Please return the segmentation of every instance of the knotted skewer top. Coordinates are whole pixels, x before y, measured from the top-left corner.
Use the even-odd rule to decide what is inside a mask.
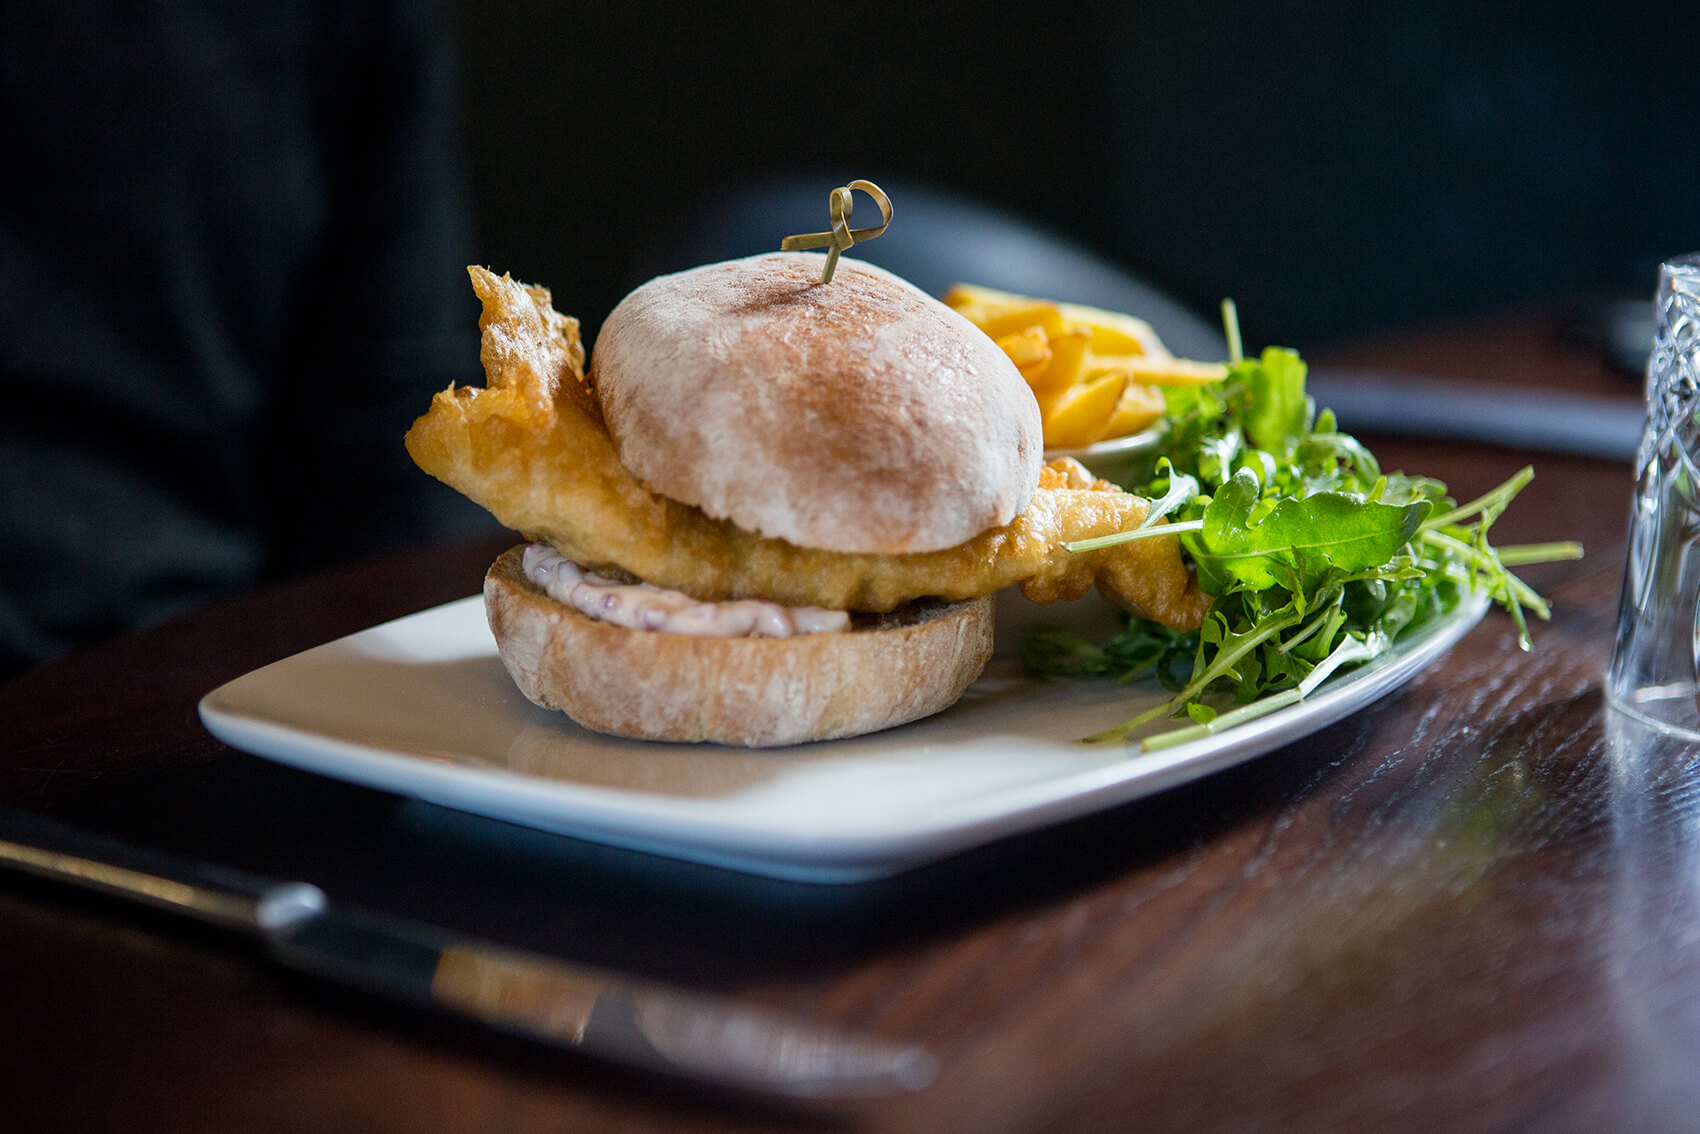
[[[829,210],[832,226],[831,231],[787,236],[781,243],[781,251],[804,251],[825,246],[829,248],[820,282],[827,285],[832,280],[840,254],[857,242],[874,239],[885,231],[892,219],[892,207],[888,197],[875,183],[859,179],[832,190],[829,195]],[[853,211],[853,190],[861,190],[873,199],[881,211],[883,221],[877,226],[851,230],[849,224]]]

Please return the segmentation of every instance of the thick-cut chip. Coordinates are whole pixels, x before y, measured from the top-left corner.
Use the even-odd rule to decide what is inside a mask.
[[[1193,361],[1166,356],[1136,355],[1106,356],[1093,353],[1092,362],[1094,367],[1124,370],[1135,383],[1175,386],[1204,385],[1223,380],[1227,374],[1225,364]]]
[[[1033,327],[1040,327],[1047,337],[1062,334],[1066,329],[1064,318],[1057,305],[1042,301],[1027,301],[1021,304],[994,311],[988,310],[985,314],[985,323],[976,322],[986,334],[995,339],[1014,332],[1024,332]]]
[[[1089,382],[1073,386],[1065,397],[1059,399],[1044,422],[1044,443],[1047,449],[1076,449],[1085,447],[1105,436],[1127,385],[1126,372],[1111,371]]]
[[[1046,301],[972,285],[955,284],[943,300],[993,337],[1017,364],[1039,402],[1046,448],[1079,448],[1097,441],[1126,436],[1148,426],[1161,415],[1160,395],[1140,394],[1132,403],[1103,405],[1110,395],[1101,385],[1108,375],[1121,373],[1127,388],[1208,384],[1226,378],[1225,365],[1174,358],[1144,319],[1078,304]]]
[[[1102,483],[1072,488],[1066,474],[1048,470],[1027,507],[1010,523],[943,551],[892,555],[840,553],[805,548],[756,535],[648,490],[619,463],[595,399],[585,385],[577,323],[553,311],[548,293],[474,267],[472,281],[485,307],[480,322],[488,387],[442,390],[407,435],[408,450],[421,467],[482,505],[508,527],[548,542],[568,558],[593,569],[616,570],[708,600],[760,597],[788,604],[883,612],[921,596],[972,599],[1018,583],[1038,601],[1081,594],[1099,579],[1112,600],[1182,630],[1199,626],[1210,603],[1182,560],[1176,537],[1143,539],[1079,556],[1061,545],[1136,527],[1148,511],[1148,502]]]
[[[1039,406],[1043,424],[1046,447],[1053,447],[1050,438],[1050,419],[1060,401],[1067,397],[1076,389],[1087,358],[1089,334],[1076,330],[1049,339],[1050,361],[1043,371],[1028,380]]]
[[[1148,428],[1160,419],[1166,408],[1166,400],[1160,387],[1131,383],[1125,388],[1104,436],[1109,437],[1124,437]]]
[[[995,340],[1030,384],[1039,376],[1044,375],[1052,360],[1052,352],[1048,336],[1041,325],[1032,325],[1019,332],[1003,335]]]
[[[1171,356],[1150,323],[1134,316],[1071,303],[1060,303],[1059,307],[1065,319],[1072,323],[1089,327],[1092,331],[1092,348],[1095,354],[1109,355],[1141,353],[1155,357]]]

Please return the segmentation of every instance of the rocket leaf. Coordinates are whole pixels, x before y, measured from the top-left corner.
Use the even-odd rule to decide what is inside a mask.
[[[1182,537],[1198,569],[1200,582],[1206,593],[1222,595],[1237,585],[1258,589],[1280,586],[1306,594],[1314,590],[1333,569],[1349,574],[1385,564],[1409,542],[1433,507],[1425,498],[1402,506],[1375,502],[1341,492],[1321,492],[1303,498],[1285,497],[1264,510],[1259,481],[1249,470],[1240,470],[1214,497],[1204,513],[1202,531]]]
[[[1246,434],[1258,448],[1274,452],[1309,432],[1310,402],[1305,393],[1306,365],[1293,350],[1268,346],[1258,363],[1248,366],[1251,398],[1243,423]]]

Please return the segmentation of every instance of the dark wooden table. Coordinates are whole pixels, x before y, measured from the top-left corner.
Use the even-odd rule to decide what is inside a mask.
[[[1533,460],[1538,479],[1495,531],[1502,542],[1581,538],[1587,559],[1528,571],[1557,608],[1525,655],[1498,613],[1397,694],[1299,743],[1204,781],[870,885],[825,888],[776,882],[599,847],[325,780],[234,751],[208,737],[194,715],[201,693],[279,656],[473,590],[494,546],[440,548],[374,562],[252,595],[64,659],[0,688],[0,800],[167,849],[317,882],[335,896],[570,958],[613,965],[930,1046],[944,1059],[939,1082],[919,1094],[843,1105],[790,1106],[734,1097],[613,1070],[280,974],[242,941],[14,878],[0,878],[0,1129],[20,1131],[937,1130],[1664,1130],[1700,1126],[1700,805],[1693,750],[1632,731],[1602,705],[1632,480],[1625,463],[1372,437],[1385,465],[1437,474],[1466,499]],[[1636,384],[1567,347],[1549,318],[1534,316],[1359,345],[1336,360],[1636,398]]]

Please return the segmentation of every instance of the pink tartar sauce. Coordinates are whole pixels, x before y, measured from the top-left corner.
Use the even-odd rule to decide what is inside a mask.
[[[849,614],[815,607],[789,607],[763,600],[705,602],[646,583],[624,584],[588,572],[547,545],[534,543],[524,549],[523,573],[556,600],[596,619],[627,628],[702,636],[780,638],[848,629]]]

